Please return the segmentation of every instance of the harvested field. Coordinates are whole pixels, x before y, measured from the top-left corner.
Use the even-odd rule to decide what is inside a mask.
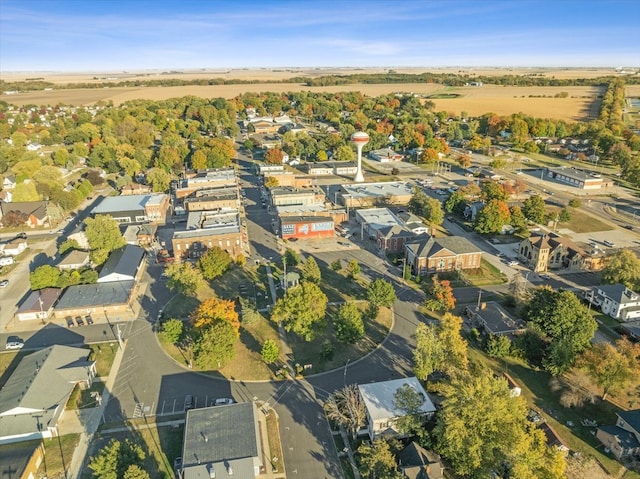
[[[536,117],[562,119],[569,121],[587,120],[597,116],[600,102],[597,96],[602,93],[602,89],[597,87],[507,87],[488,85],[481,87],[465,87],[453,89],[447,89],[437,84],[387,84],[317,87],[310,87],[301,84],[281,83],[264,83],[260,84],[202,86],[195,85],[170,87],[118,87],[98,89],[59,90],[30,92],[3,97],[6,101],[20,106],[25,104],[52,105],[59,103],[78,105],[88,105],[101,101],[112,101],[117,105],[136,99],[160,100],[190,95],[206,98],[222,97],[230,99],[246,92],[288,92],[293,91],[334,92],[357,90],[371,97],[396,92],[411,92],[427,95],[449,93],[459,93],[459,98],[433,99],[437,112],[442,110],[456,114],[464,111],[473,116],[477,116],[489,112],[504,115],[521,112]],[[553,98],[554,94],[566,92],[570,95],[566,98]],[[546,96],[552,98],[540,98]]]
[[[230,99],[246,92],[288,92],[292,91],[335,92],[357,90],[369,96],[375,96],[396,92],[410,92],[426,95],[438,95],[433,100],[437,110],[458,114],[463,111],[474,117],[489,112],[504,115],[521,112],[536,117],[562,119],[569,121],[589,120],[597,117],[600,102],[597,97],[603,93],[604,88],[594,87],[524,87],[485,85],[481,87],[446,88],[438,84],[413,83],[399,84],[361,84],[319,87],[311,87],[296,83],[261,83],[229,85],[158,87],[113,87],[109,88],[37,91],[2,96],[3,100],[19,106],[28,104],[45,105],[65,104],[88,105],[101,101],[112,101],[117,105],[136,99],[160,100],[190,95],[206,98],[222,97]],[[381,69],[343,69],[255,70],[205,71],[163,74],[159,72],[110,74],[106,73],[91,74],[3,73],[2,79],[6,81],[20,80],[26,78],[40,78],[58,84],[74,82],[117,82],[127,80],[154,80],[176,78],[185,80],[211,78],[217,78],[266,81],[271,80],[285,80],[294,76],[316,77],[321,75],[364,73],[383,73],[389,70]],[[613,70],[599,69],[548,70],[534,69],[513,70],[497,69],[467,70],[455,69],[407,69],[395,69],[398,73],[418,73],[429,71],[440,73],[459,73],[485,75],[522,74],[536,74],[560,78],[590,77],[614,74]],[[636,92],[640,95],[640,85],[627,87],[627,93]],[[563,92],[569,95],[565,98],[553,98],[557,94]],[[454,98],[446,98],[451,95],[461,95]]]

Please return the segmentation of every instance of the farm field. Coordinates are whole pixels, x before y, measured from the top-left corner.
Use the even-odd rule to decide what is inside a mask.
[[[39,91],[28,92],[2,97],[5,101],[20,106],[28,104],[45,105],[65,104],[88,105],[101,101],[111,101],[117,105],[136,99],[159,100],[190,95],[206,98],[222,97],[230,99],[246,92],[277,92],[306,91],[334,93],[342,91],[357,90],[368,96],[376,96],[400,91],[429,95],[447,93],[454,93],[461,96],[455,98],[433,99],[437,111],[445,111],[457,114],[463,111],[472,116],[477,116],[489,112],[504,115],[521,112],[536,117],[561,119],[569,121],[587,120],[596,117],[600,103],[598,96],[604,92],[602,87],[522,87],[485,85],[481,87],[444,88],[438,84],[421,84],[417,83],[397,84],[366,84],[314,87],[293,83],[262,83],[255,84],[221,85],[202,86],[198,85],[163,87],[118,87],[95,89],[82,89]],[[568,92],[568,98],[552,98],[559,92]]]

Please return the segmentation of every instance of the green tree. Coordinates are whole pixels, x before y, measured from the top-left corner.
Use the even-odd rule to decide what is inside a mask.
[[[525,200],[523,203],[522,211],[527,219],[533,222],[538,223],[543,223],[545,218],[546,211],[545,210],[545,203],[541,196],[537,195],[533,195]]]
[[[570,211],[566,208],[562,208],[559,212],[557,218],[557,220],[561,223],[565,223],[570,221],[571,219],[571,215]]]
[[[223,320],[218,320],[213,322],[208,326],[200,329],[197,334],[194,340],[193,351],[195,362],[201,369],[218,369],[224,366],[229,360],[233,359],[235,352],[235,345],[239,337],[238,331],[230,322]]]
[[[330,267],[332,271],[339,271],[342,269],[342,265],[340,260],[338,259],[331,263]]]
[[[279,186],[279,181],[277,177],[275,176],[267,176],[265,180],[264,185],[266,188],[271,189]]]
[[[425,421],[424,415],[422,413],[421,409],[426,399],[424,396],[407,383],[396,390],[394,397],[394,406],[405,414],[398,418],[396,424],[398,431],[407,436],[422,436],[424,430],[423,426]]]
[[[608,394],[617,392],[626,386],[630,380],[640,374],[640,345],[631,343],[627,338],[617,340],[615,346],[607,342],[596,343],[586,350],[579,359],[578,364],[586,370],[590,376],[603,391],[602,400],[605,400]]]
[[[507,336],[503,335],[495,335],[491,334],[487,340],[486,347],[486,352],[489,357],[500,358],[504,358],[509,356],[511,346],[511,342]]]
[[[222,275],[230,268],[233,263],[233,259],[228,252],[218,246],[214,246],[201,255],[198,261],[198,267],[201,272],[203,277],[208,280],[212,280]]]
[[[343,387],[330,396],[324,404],[323,408],[328,419],[342,427],[350,433],[355,440],[358,430],[366,424],[366,415],[365,406],[362,397],[356,384],[351,384]]]
[[[324,321],[328,299],[316,283],[304,282],[297,286],[288,289],[284,297],[277,300],[272,311],[271,319],[278,323],[282,322],[286,331],[291,331],[308,342],[312,341],[315,337],[316,333],[315,329]]]
[[[347,268],[348,273],[350,278],[355,278],[360,274],[361,270],[361,268],[359,264],[356,259],[353,259],[349,261]]]
[[[35,291],[38,290],[51,287],[57,287],[60,276],[60,271],[56,268],[50,265],[42,265],[35,269],[29,276],[31,289]]]
[[[303,280],[319,284],[321,280],[321,272],[319,267],[315,259],[310,255],[302,267],[301,272]]]
[[[176,344],[179,343],[183,336],[184,332],[184,324],[182,320],[178,319],[169,319],[162,324],[162,330],[166,339],[172,344]]]
[[[207,168],[207,156],[202,150],[198,150],[193,153],[191,160],[191,167],[195,170],[203,170]]]
[[[275,340],[271,339],[267,339],[263,344],[261,351],[261,356],[263,361],[267,364],[271,364],[277,361],[280,354],[280,350]]]
[[[58,252],[60,256],[62,256],[67,252],[71,250],[77,250],[81,249],[79,244],[76,240],[72,239],[68,239],[61,243],[58,249]]]
[[[85,231],[90,250],[90,256],[93,263],[97,265],[103,264],[107,259],[111,252],[126,245],[126,241],[120,232],[118,222],[110,216],[106,215],[100,215],[93,218],[88,218],[84,220],[86,226]]]
[[[537,288],[531,299],[524,309],[524,318],[534,330],[540,333],[549,344],[549,349],[542,361],[546,368],[555,374],[560,373],[572,366],[576,355],[589,346],[597,328],[597,324],[586,307],[580,301],[572,291],[555,291],[548,287]]]
[[[187,262],[175,263],[168,265],[165,271],[168,278],[167,287],[172,291],[176,291],[187,296],[195,296],[196,292],[203,284],[203,277],[199,270],[194,267],[191,263]]]
[[[360,445],[357,451],[358,462],[360,471],[363,477],[371,479],[398,479],[402,477],[397,471],[397,466],[395,458],[388,442],[377,438],[371,445],[364,443]]]
[[[361,312],[355,303],[344,303],[339,308],[337,317],[334,320],[334,325],[336,337],[339,341],[352,344],[356,342],[364,336],[364,324]]]
[[[569,207],[574,208],[579,208],[582,206],[582,202],[578,199],[571,199],[568,204]]]
[[[510,224],[510,211],[506,202],[498,199],[493,199],[481,209],[476,218],[474,229],[478,232],[484,234],[498,233],[502,232],[502,226]]]
[[[523,229],[526,225],[526,218],[523,213],[521,207],[518,205],[514,205],[509,208],[510,216],[510,221],[512,226],[517,229]]]
[[[36,188],[36,184],[33,182],[27,183],[23,182],[17,184],[13,191],[12,202],[30,202],[42,200],[38,192]]]
[[[485,181],[481,187],[481,193],[483,198],[485,202],[489,202],[492,200],[498,200],[505,201],[508,199],[508,195],[503,186],[497,182],[491,181]]]
[[[416,345],[413,352],[414,369],[414,373],[419,380],[426,381],[429,375],[436,371],[441,370],[444,360],[444,353],[443,346],[438,337],[436,327],[422,323],[418,323],[415,335],[416,341]]]
[[[369,303],[377,308],[381,306],[386,307],[390,307],[397,299],[393,285],[389,282],[381,278],[377,278],[369,283],[366,290],[366,296]]]
[[[284,262],[286,262],[287,267],[294,267],[300,263],[300,257],[298,253],[294,250],[290,248],[286,248],[285,253],[283,259]]]
[[[459,190],[456,190],[449,196],[445,202],[445,210],[449,213],[456,213],[463,214],[464,210],[467,203],[467,198],[463,191]]]
[[[608,258],[607,264],[602,271],[602,282],[606,284],[622,284],[633,291],[640,291],[640,259],[629,249],[623,249],[616,252]]]
[[[334,159],[337,161],[353,161],[355,157],[354,151],[352,150],[350,146],[346,145],[342,145],[337,148],[334,155]]]
[[[99,479],[118,479],[125,477],[125,473],[131,465],[141,466],[146,456],[141,446],[132,442],[127,439],[122,442],[112,438],[109,444],[98,451],[97,455],[91,457],[88,468],[92,471],[92,477]]]
[[[150,479],[149,473],[145,471],[139,466],[135,464],[131,464],[126,470],[124,474],[123,479]]]
[[[146,182],[151,185],[153,192],[164,192],[168,190],[171,179],[171,176],[167,172],[160,168],[152,168],[147,174]]]
[[[438,439],[439,450],[443,457],[449,460],[456,474],[471,477],[488,477],[491,472],[499,468],[519,451],[526,435],[526,403],[520,398],[511,398],[506,380],[495,378],[487,372],[453,379],[450,386],[445,388],[445,396],[434,433]]]
[[[69,158],[69,151],[65,148],[57,148],[52,155],[52,158],[55,164],[60,167],[64,167],[67,165]]]

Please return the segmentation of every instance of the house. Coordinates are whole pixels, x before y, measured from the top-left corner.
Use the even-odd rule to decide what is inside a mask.
[[[177,476],[183,479],[216,478],[214,479],[254,478],[265,472],[265,459],[262,454],[265,448],[262,442],[266,440],[266,431],[262,431],[259,420],[260,412],[254,402],[191,409],[187,411],[184,432],[184,439],[182,451],[182,461]]]
[[[144,262],[145,252],[143,248],[133,245],[127,245],[112,252],[103,266],[98,277],[97,283],[106,283],[124,281],[136,281],[141,274],[143,269],[142,267]]]
[[[370,151],[368,156],[372,159],[381,163],[396,162],[403,161],[404,155],[396,152],[390,148],[384,148],[382,149],[374,150]]]
[[[43,226],[49,222],[47,211],[47,201],[35,201],[31,202],[22,202],[0,203],[3,218],[9,215],[19,215],[24,222],[24,224],[32,228],[39,226]]]
[[[16,238],[12,240],[0,245],[0,252],[5,256],[17,256],[27,249],[28,245],[26,239]]]
[[[410,377],[393,380],[357,385],[364,404],[368,423],[366,432],[372,440],[385,436],[401,436],[401,432],[396,429],[396,421],[403,416],[407,413],[397,407],[395,401],[395,395],[400,388],[406,385],[411,388],[421,397],[423,401],[419,408],[419,413],[426,418],[434,415],[435,407],[430,398],[416,377]]]
[[[95,362],[87,359],[91,351],[87,349],[60,345],[55,345],[27,355],[20,362],[3,387],[0,397],[0,444],[48,438],[58,435],[57,424],[64,412],[64,408],[71,393],[77,384],[84,388],[90,387],[96,374]]]
[[[57,263],[57,267],[62,270],[73,270],[80,269],[84,267],[89,265],[90,261],[90,257],[89,252],[80,250],[71,250]]]
[[[478,201],[467,205],[464,210],[463,214],[466,220],[474,222],[476,219],[478,214],[485,206],[484,202]]]
[[[603,313],[608,315],[615,319],[624,322],[637,319],[640,319],[640,294],[633,291],[621,284],[614,284],[612,285],[600,285],[585,293],[584,298],[593,305],[599,307]]]
[[[395,254],[403,252],[406,244],[415,239],[417,235],[403,225],[392,225],[388,226],[383,226],[376,231],[376,242],[379,251],[388,254]]]
[[[8,175],[4,177],[2,187],[3,190],[8,189],[14,189],[16,185],[16,180],[15,175]]]
[[[467,308],[466,313],[475,324],[483,329],[488,334],[492,334],[497,336],[518,334],[525,331],[525,323],[520,319],[515,319],[501,306],[497,302],[493,302],[482,303],[479,307]]]
[[[444,469],[439,455],[420,446],[416,442],[412,441],[398,454],[398,465],[403,476],[409,479],[444,479]]]
[[[39,320],[43,321],[51,317],[56,303],[62,292],[62,289],[56,288],[46,288],[38,291],[33,291],[19,304],[18,309],[15,314],[16,319],[20,321],[33,320]]]
[[[0,201],[7,203],[11,203],[13,198],[11,190],[6,189],[1,191],[0,192]],[[0,214],[0,219],[1,217],[1,212]]]
[[[423,223],[423,221],[417,216],[409,212],[402,212],[397,214],[397,216],[403,223],[405,227],[411,231],[416,235],[429,234],[429,227]]]
[[[406,264],[410,266],[413,274],[420,276],[441,272],[480,268],[481,263],[482,251],[466,238],[454,236],[446,237],[437,237],[429,236],[425,238],[406,245],[405,252]]]
[[[91,212],[93,216],[104,215],[110,216],[120,223],[145,223],[150,222],[158,224],[164,224],[169,208],[169,195],[163,194],[145,194],[143,195],[125,195],[108,197],[104,197],[102,200]]]
[[[640,454],[640,408],[635,410],[623,411],[616,413],[618,417],[615,425],[600,426],[597,431],[596,437],[605,447],[609,449],[614,456],[619,459],[637,454]]]
[[[39,477],[38,472],[39,466],[43,463],[45,450],[43,441],[34,440],[19,443],[0,445],[0,474],[9,478],[22,479],[32,479]]]
[[[522,240],[519,245],[518,253],[519,259],[523,260],[526,264],[536,272],[545,272],[551,269],[558,269],[579,270],[596,269],[602,266],[602,262],[597,255],[589,253],[566,237],[563,237],[555,233],[536,233]]]

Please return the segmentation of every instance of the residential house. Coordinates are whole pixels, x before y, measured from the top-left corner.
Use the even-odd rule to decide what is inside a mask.
[[[397,217],[403,222],[404,226],[418,236],[418,235],[429,234],[430,230],[428,226],[424,224],[421,218],[409,212],[402,212],[397,214]]]
[[[596,254],[589,253],[566,237],[563,237],[555,233],[536,233],[524,239],[520,242],[518,251],[519,259],[523,260],[526,264],[536,272],[544,272],[555,269],[581,270],[596,269],[602,267],[602,259]]]
[[[182,451],[182,461],[178,471],[178,477],[182,479],[194,479],[203,478],[228,479],[239,478],[246,479],[258,477],[266,471],[266,461],[271,462],[271,458],[263,458],[264,442],[267,438],[266,431],[262,431],[259,420],[260,412],[254,402],[191,409],[187,411],[184,432],[184,439]]]
[[[518,334],[524,332],[525,328],[525,324],[523,320],[513,318],[499,303],[491,302],[481,303],[480,307],[466,308],[466,313],[475,324],[483,329],[488,334],[492,334],[497,336]]]
[[[615,425],[600,426],[597,431],[596,438],[618,459],[631,456],[635,454],[640,454],[640,408],[633,410],[616,412],[618,418]]]
[[[406,245],[415,239],[417,235],[412,231],[402,225],[392,225],[379,228],[376,233],[376,239],[378,250],[386,254],[393,254],[402,253]]]
[[[83,268],[89,265],[90,261],[90,257],[89,252],[80,250],[71,250],[57,263],[57,267],[62,270],[75,270]]]
[[[27,249],[28,244],[26,239],[18,238],[14,239],[0,245],[0,253],[4,256],[17,256]]]
[[[403,476],[409,479],[444,479],[444,469],[439,455],[420,446],[416,442],[412,441],[398,454],[398,465]]]
[[[57,425],[64,412],[64,408],[73,389],[78,385],[84,388],[90,387],[96,374],[95,362],[88,360],[90,349],[56,345],[29,354],[22,359],[3,387],[0,397],[0,444],[48,438],[59,435]]]
[[[640,294],[633,291],[621,284],[614,284],[612,285],[603,285],[597,286],[585,293],[584,298],[593,305],[598,306],[603,313],[609,315],[613,318],[623,322],[640,319]]]
[[[0,207],[2,211],[2,217],[5,217],[10,214],[16,214],[21,215],[24,219],[25,225],[31,228],[47,225],[49,221],[49,218],[47,212],[47,201],[35,201],[31,202],[22,202],[0,203]]]
[[[100,272],[97,283],[105,283],[127,281],[137,281],[142,273],[143,269],[145,254],[145,250],[137,245],[128,245],[112,251]]]
[[[104,215],[110,216],[120,223],[149,223],[164,224],[170,207],[169,200],[169,195],[163,194],[147,194],[145,195],[125,195],[110,197],[105,197],[91,212],[93,216]]]
[[[33,291],[19,304],[18,309],[15,314],[16,319],[20,321],[35,320],[39,320],[43,321],[48,319],[53,315],[54,306],[62,293],[62,289],[56,288],[45,288],[38,291]]]
[[[475,222],[478,214],[484,207],[485,203],[481,201],[477,201],[479,202],[474,202],[467,205],[466,206],[463,214],[466,220],[469,221]]]
[[[14,189],[17,183],[16,180],[15,175],[8,175],[3,178],[2,190],[10,189]]]
[[[418,409],[419,413],[427,419],[435,413],[435,407],[427,393],[416,377],[407,377],[393,380],[357,385],[365,407],[367,422],[366,432],[371,440],[386,436],[401,437],[402,433],[397,428],[397,420],[407,413],[396,406],[395,396],[398,390],[405,385],[413,389],[423,401]]]
[[[406,264],[410,266],[412,273],[418,276],[435,273],[480,268],[482,251],[466,238],[454,236],[446,237],[437,237],[430,236],[406,245],[405,252]]]

